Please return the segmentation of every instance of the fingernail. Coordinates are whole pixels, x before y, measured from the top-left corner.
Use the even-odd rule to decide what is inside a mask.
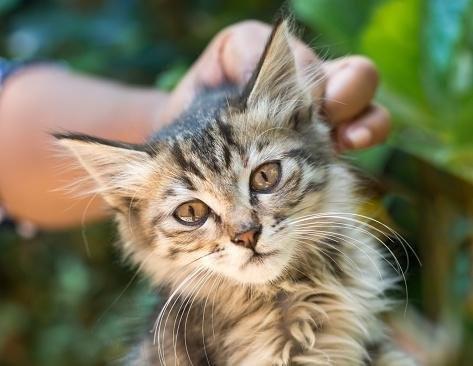
[[[345,135],[348,145],[354,148],[360,148],[367,147],[371,143],[372,139],[372,134],[370,130],[364,126],[350,126],[346,131]]]

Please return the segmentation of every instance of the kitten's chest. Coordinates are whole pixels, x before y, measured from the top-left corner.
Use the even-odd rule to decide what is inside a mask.
[[[180,349],[184,359],[190,358],[194,365],[207,364],[218,365],[261,366],[272,365],[307,364],[300,360],[308,360],[322,364],[326,361],[327,351],[334,360],[341,355],[349,353],[352,360],[363,360],[363,345],[367,339],[367,330],[370,326],[372,316],[355,310],[359,307],[355,294],[340,285],[332,284],[314,286],[310,284],[291,285],[269,297],[243,294],[236,290],[214,297],[205,297],[204,301],[196,301],[192,307],[180,306],[173,308],[182,310],[179,314],[173,314],[168,326],[175,325],[166,331],[170,334],[174,334],[179,341],[168,346],[169,350]],[[340,360],[338,364],[343,365],[347,364]],[[347,363],[353,365],[359,363]]]
[[[208,347],[215,351],[217,364],[230,365],[255,365],[255,359],[262,365],[273,364],[275,359],[280,360],[282,365],[294,355],[314,346],[317,335],[324,327],[324,323],[328,320],[327,313],[322,304],[326,300],[323,294],[318,294],[305,288],[296,293],[280,292],[270,300],[256,301],[245,308],[238,314],[232,314],[230,309],[215,315],[211,331],[207,336],[210,341]],[[212,319],[212,314],[207,314],[206,318]],[[218,333],[217,339],[212,335]]]

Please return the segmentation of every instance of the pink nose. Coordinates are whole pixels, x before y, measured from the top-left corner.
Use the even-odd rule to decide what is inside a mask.
[[[256,245],[262,229],[261,225],[257,225],[239,233],[236,233],[231,239],[232,242],[237,245],[242,246],[249,249],[254,249]]]

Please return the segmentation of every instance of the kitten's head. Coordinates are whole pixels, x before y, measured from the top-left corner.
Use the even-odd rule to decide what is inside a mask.
[[[304,215],[333,211],[338,202],[346,200],[350,194],[345,181],[348,177],[336,162],[327,126],[317,119],[318,106],[311,93],[317,70],[313,70],[311,80],[297,72],[292,52],[288,42],[290,36],[285,21],[275,27],[254,75],[242,92],[228,96],[223,104],[205,109],[205,103],[197,106],[197,112],[185,117],[196,119],[200,127],[168,137],[158,137],[144,145],[132,145],[106,141],[82,135],[59,135],[60,141],[75,154],[97,184],[100,192],[116,213],[126,253],[158,282],[171,282],[180,274],[187,274],[200,268],[244,284],[268,284],[291,273],[297,260],[317,251],[315,240],[302,240],[301,236],[314,237],[296,220]]]

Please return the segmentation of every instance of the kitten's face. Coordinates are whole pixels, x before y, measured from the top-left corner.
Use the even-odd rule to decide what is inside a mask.
[[[292,234],[290,220],[305,213],[323,209],[328,183],[328,156],[326,146],[328,138],[324,128],[309,128],[305,132],[314,132],[314,137],[303,136],[291,129],[285,127],[275,128],[270,121],[260,120],[258,124],[246,123],[240,119],[249,117],[243,114],[210,123],[200,134],[166,144],[164,156],[169,165],[165,171],[159,171],[159,183],[149,194],[150,198],[143,214],[149,221],[144,226],[153,225],[153,239],[157,254],[165,260],[172,260],[174,265],[185,265],[198,258],[192,267],[202,266],[243,283],[261,283],[273,280],[280,276],[297,250],[297,237]],[[315,152],[310,150],[315,147],[306,144],[311,140],[319,145]]]
[[[287,26],[283,23],[275,29],[255,74],[236,103],[229,102],[225,107],[215,109],[214,113],[200,112],[195,115],[202,127],[155,141],[151,145],[135,146],[107,142],[89,137],[62,135],[60,140],[73,151],[97,183],[104,197],[116,210],[125,249],[156,281],[171,281],[178,274],[185,274],[201,268],[245,284],[262,284],[271,282],[287,273],[291,275],[297,259],[310,253],[314,248],[300,240],[301,231],[294,230],[296,219],[304,214],[330,211],[334,201],[331,197],[341,179],[334,177],[333,157],[328,129],[315,118],[313,100],[307,88],[302,86],[288,42]]]

